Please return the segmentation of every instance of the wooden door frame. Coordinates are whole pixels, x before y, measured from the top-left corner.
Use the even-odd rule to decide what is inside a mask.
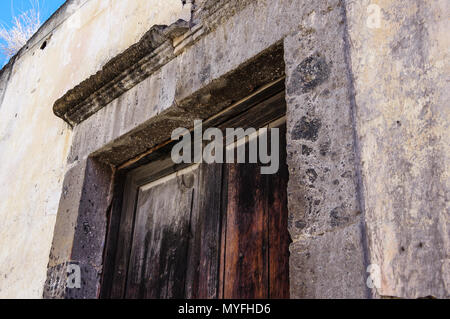
[[[134,227],[137,194],[140,187],[181,170],[194,164],[174,164],[170,156],[171,149],[176,142],[169,140],[155,147],[140,157],[125,164],[118,168],[115,174],[115,185],[111,212],[107,229],[105,250],[103,261],[103,270],[100,289],[100,298],[110,298],[112,292],[113,280],[117,257],[117,253],[128,253],[125,264],[129,263]],[[204,121],[203,130],[213,126],[222,129],[229,127],[251,127],[260,128],[275,123],[279,124],[285,120],[286,112],[285,89],[284,77],[263,87],[254,93]],[[117,252],[120,228],[125,222],[127,231],[131,231],[128,237],[129,246],[126,252]],[[123,274],[120,279],[124,288],[126,284],[127,275]],[[128,265],[122,265],[126,273]],[[258,111],[256,115],[252,110]]]

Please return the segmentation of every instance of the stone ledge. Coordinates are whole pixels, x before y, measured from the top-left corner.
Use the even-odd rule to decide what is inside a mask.
[[[55,114],[64,120],[72,126],[75,126],[95,113],[101,108],[140,82],[175,57],[173,43],[174,39],[181,36],[189,30],[189,23],[183,20],[179,20],[170,26],[155,25],[136,43],[119,55],[110,60],[102,69],[69,91],[62,97],[55,102],[53,109]]]

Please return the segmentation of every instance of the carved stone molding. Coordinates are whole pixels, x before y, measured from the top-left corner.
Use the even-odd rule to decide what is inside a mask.
[[[64,120],[72,126],[79,124],[97,111],[156,71],[175,57],[174,50],[173,40],[189,31],[189,23],[183,20],[179,20],[170,26],[155,25],[135,44],[130,47],[122,53],[110,60],[101,70],[70,90],[62,97],[55,102],[53,109],[55,114]]]

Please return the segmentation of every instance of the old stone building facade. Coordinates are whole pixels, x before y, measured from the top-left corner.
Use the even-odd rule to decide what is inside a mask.
[[[290,237],[289,276],[290,298],[414,298],[427,297],[448,298],[450,294],[450,239],[449,188],[450,184],[449,87],[448,1],[340,0],[198,0],[192,1],[170,0],[68,0],[0,72],[0,297],[51,298],[88,298],[111,297],[104,287],[113,285],[106,275],[117,257],[114,244],[121,239],[123,219],[119,216],[128,172],[158,160],[158,150],[169,141],[172,131],[178,127],[192,128],[194,119],[221,118],[229,109],[281,94],[285,103],[286,139],[285,151],[289,175],[287,190],[287,218]],[[80,266],[82,282],[80,289],[67,287],[68,267],[73,264]]]

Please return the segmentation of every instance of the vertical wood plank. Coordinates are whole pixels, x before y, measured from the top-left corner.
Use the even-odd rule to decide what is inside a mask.
[[[115,299],[122,299],[125,295],[125,291],[131,246],[134,221],[134,215],[137,196],[137,187],[130,176],[127,176],[124,189],[124,195],[121,214],[115,261],[113,277],[111,288],[110,298]]]
[[[222,164],[222,185],[221,208],[221,219],[220,242],[219,267],[218,290],[218,299],[225,299],[225,292],[224,287],[225,283],[226,249],[226,244],[227,240],[226,236],[227,230],[227,220],[228,198],[228,182],[229,170],[228,172],[229,165]]]
[[[262,175],[260,169],[262,164],[227,164],[228,176],[228,196],[226,230],[222,236],[222,248],[224,252],[221,260],[224,276],[221,283],[224,288],[223,298],[289,298],[289,251],[290,237],[288,231],[287,191],[288,175],[288,170],[286,162],[286,128],[284,124],[279,128],[280,136],[280,166],[277,174],[267,175]]]
[[[269,236],[269,298],[274,299],[282,299],[289,298],[289,254],[290,236],[288,231],[287,187],[289,175],[286,160],[286,126],[279,127],[280,135],[280,167],[278,173],[273,175],[267,175],[268,181],[268,196]]]
[[[123,242],[118,242],[121,235],[120,230],[122,216],[126,213],[122,211],[124,195],[123,195],[126,178],[126,174],[123,172],[118,172],[114,178],[114,192],[112,204],[108,214],[109,221],[107,239],[105,244],[105,248],[100,298],[105,299],[112,298],[111,294],[113,286],[119,282],[113,281],[117,273],[116,271],[115,263],[119,246],[123,246]],[[117,298],[123,297],[123,291],[121,288],[121,292]]]
[[[186,268],[186,262],[188,250],[190,222],[194,189],[196,174],[190,173],[180,177],[176,177],[163,183],[148,189],[141,187],[137,206],[134,236],[129,266],[126,298],[146,298],[150,299],[169,298],[184,298],[185,292]]]
[[[268,298],[267,253],[266,245],[267,225],[265,215],[267,202],[265,198],[266,179],[261,176],[259,165],[255,164],[228,164],[228,196],[225,265],[224,292],[224,298],[228,299],[235,298]]]
[[[187,276],[186,285],[186,298],[192,298],[211,299],[218,298],[219,262],[220,247],[221,213],[222,177],[222,164],[202,164],[200,170],[198,187],[196,193],[191,223],[191,242],[189,247]]]

